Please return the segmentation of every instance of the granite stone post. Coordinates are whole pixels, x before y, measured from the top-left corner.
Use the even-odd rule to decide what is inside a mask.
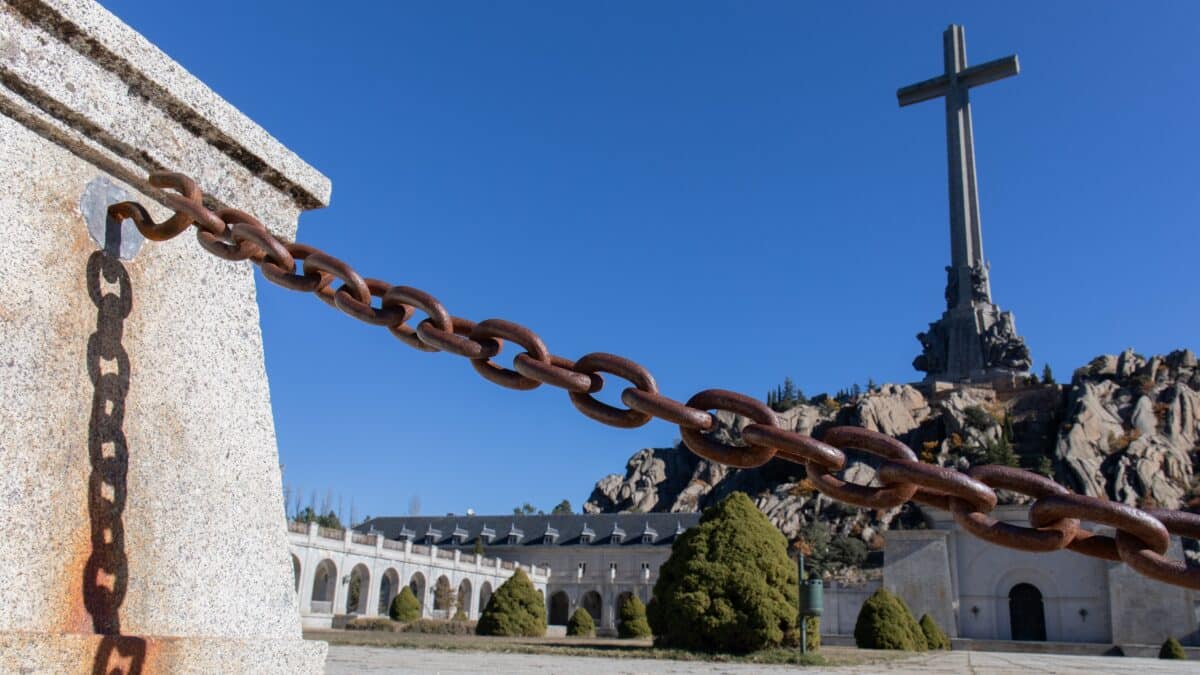
[[[326,645],[302,640],[287,545],[279,468],[251,265],[220,260],[201,250],[190,231],[166,243],[141,243],[135,229],[95,219],[107,203],[127,194],[160,219],[168,214],[144,179],[157,168],[182,172],[198,180],[211,207],[234,206],[254,213],[279,236],[294,238],[299,212],[327,204],[330,182],[100,5],[84,0],[11,0],[0,4],[0,418],[0,512],[4,520],[0,552],[0,671],[28,673],[159,672],[317,673],[322,670]]]

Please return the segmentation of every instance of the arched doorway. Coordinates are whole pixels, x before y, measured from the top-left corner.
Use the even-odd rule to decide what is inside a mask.
[[[592,617],[594,622],[598,626],[602,625],[602,602],[601,595],[595,591],[589,591],[583,595],[580,604]]]
[[[346,600],[345,613],[366,614],[367,610],[367,598],[369,594],[370,576],[369,570],[365,565],[360,563],[352,569]]]
[[[330,559],[324,559],[318,565],[315,571],[314,576],[310,609],[312,613],[321,614],[331,614],[333,610],[332,603],[336,587],[337,572],[335,564]]]
[[[301,564],[297,556],[293,554],[291,557],[293,566],[294,578],[294,587],[297,593],[299,592],[299,586],[301,574]]]
[[[455,609],[462,611],[464,615],[470,615],[472,585],[468,579],[463,579],[459,586],[457,594]]]
[[[1046,641],[1045,617],[1042,594],[1034,585],[1026,583],[1019,583],[1012,588],[1009,593],[1009,605],[1012,641]]]
[[[424,610],[426,605],[425,598],[426,581],[424,577],[420,572],[416,572],[412,576],[409,583],[410,588],[417,600],[419,605],[419,616],[425,616]]]
[[[487,606],[492,594],[492,587],[490,582],[484,582],[481,586],[479,597],[478,613],[481,615],[484,610]]]
[[[567,624],[569,619],[569,607],[570,603],[568,595],[563,591],[559,591],[552,594],[550,601],[549,622],[552,625],[562,626]]]
[[[449,618],[449,614],[455,599],[451,584],[448,578],[443,575],[438,578],[435,584],[433,596],[433,610],[445,618]]]
[[[399,591],[399,579],[398,574],[394,568],[388,568],[381,577],[379,599],[378,614],[382,616],[387,616],[389,612],[391,604],[395,596]]]

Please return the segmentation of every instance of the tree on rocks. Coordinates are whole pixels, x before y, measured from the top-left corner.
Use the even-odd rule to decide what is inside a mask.
[[[569,619],[566,629],[566,635],[573,637],[595,637],[595,625],[591,615],[585,608],[579,607],[572,615]]]
[[[675,540],[669,559],[662,565],[646,615],[657,645],[703,651],[742,653],[798,642],[797,615],[798,571],[787,555],[786,539],[743,493],[735,492],[705,511],[698,526],[684,532]]]
[[[1186,660],[1187,656],[1180,642],[1173,637],[1169,637],[1163,644],[1158,655],[1158,659]]]
[[[927,646],[929,650],[948,650],[952,647],[949,638],[930,615],[924,614],[919,621],[919,625],[924,637]]]
[[[493,593],[476,626],[476,633],[480,635],[538,637],[544,636],[546,629],[545,609],[537,591],[523,569],[519,569]]]
[[[419,618],[420,614],[420,608],[417,599],[409,586],[404,586],[400,592],[394,597],[389,608],[389,616],[392,620],[405,623],[413,621]]]
[[[914,651],[923,651],[927,649],[925,635],[910,611],[900,598],[880,587],[863,605],[857,619],[854,633],[856,645],[860,648]]]
[[[646,607],[637,596],[632,596],[620,607],[620,621],[618,627],[618,634],[620,638],[642,638],[651,637],[652,633],[646,615]]]

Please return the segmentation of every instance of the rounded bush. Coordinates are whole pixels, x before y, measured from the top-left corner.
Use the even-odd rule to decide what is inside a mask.
[[[684,532],[675,540],[669,559],[662,565],[646,615],[658,646],[703,651],[745,653],[798,641],[797,618],[798,583],[796,566],[788,557],[785,537],[762,515],[746,495],[736,491],[704,512],[699,525]]]
[[[595,637],[595,625],[591,615],[585,608],[577,608],[569,619],[566,629],[566,635],[573,637]]]
[[[927,647],[931,650],[948,650],[952,647],[949,638],[930,615],[924,614],[919,621],[919,625],[924,636]]]
[[[420,607],[416,597],[409,586],[404,586],[400,592],[394,597],[389,607],[389,616],[392,620],[405,623],[413,621],[420,617]]]
[[[540,637],[546,633],[546,617],[544,605],[531,581],[522,569],[518,568],[513,575],[500,586],[491,596],[475,627],[477,635]]]
[[[646,615],[646,607],[637,596],[633,596],[620,608],[618,631],[619,638],[644,638],[651,637],[652,633]]]
[[[1158,657],[1160,659],[1186,660],[1187,656],[1180,642],[1173,637],[1169,637],[1162,645]]]
[[[856,645],[860,648],[914,651],[923,651],[927,649],[925,637],[918,623],[901,599],[880,587],[863,605],[857,619],[854,633]]]
[[[460,622],[465,622],[469,620],[468,615],[462,607],[459,607],[454,614],[451,619],[451,621]]]

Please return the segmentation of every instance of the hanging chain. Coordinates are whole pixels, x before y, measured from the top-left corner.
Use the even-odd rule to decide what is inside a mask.
[[[661,394],[649,370],[625,357],[597,352],[572,360],[551,353],[541,338],[527,327],[502,319],[470,320],[452,315],[431,293],[360,276],[351,266],[313,247],[276,238],[257,219],[237,209],[208,210],[196,183],[182,174],[161,172],[150,174],[149,184],[179,193],[162,192],[174,215],[156,224],[142,205],[129,201],[110,206],[111,216],[132,219],[145,238],[164,242],[194,225],[201,247],[225,260],[249,260],[258,265],[266,279],[285,288],[314,294],[323,302],[360,321],[387,328],[397,339],[422,352],[444,351],[467,358],[482,377],[508,389],[529,390],[544,385],[565,389],[577,411],[603,424],[624,428],[638,428],[656,417],[678,426],[685,446],[708,461],[739,468],[754,468],[776,458],[803,465],[816,490],[834,499],[864,508],[889,509],[913,501],[950,512],[961,528],[988,542],[1019,550],[1048,552],[1065,548],[1089,556],[1127,564],[1142,575],[1177,586],[1200,590],[1200,570],[1166,557],[1171,534],[1200,540],[1200,514],[1158,509],[1144,510],[1099,498],[1076,494],[1037,473],[1005,466],[981,465],[964,472],[920,461],[910,448],[892,437],[857,427],[833,427],[820,440],[780,427],[774,412],[763,401],[721,388],[701,391],[683,403]],[[847,465],[846,448],[879,457],[878,487],[848,483],[834,476]],[[1032,497],[1028,528],[999,521],[989,515],[998,502],[994,488]],[[713,411],[734,412],[753,421],[742,430],[743,446],[723,443],[706,434],[717,426]],[[605,386],[605,373],[629,382],[620,397],[626,408],[613,407],[592,397]],[[508,368],[494,362],[507,340],[522,348]],[[1098,535],[1079,526],[1081,520],[1113,527],[1116,536]],[[418,311],[426,316],[414,326],[411,322]]]

